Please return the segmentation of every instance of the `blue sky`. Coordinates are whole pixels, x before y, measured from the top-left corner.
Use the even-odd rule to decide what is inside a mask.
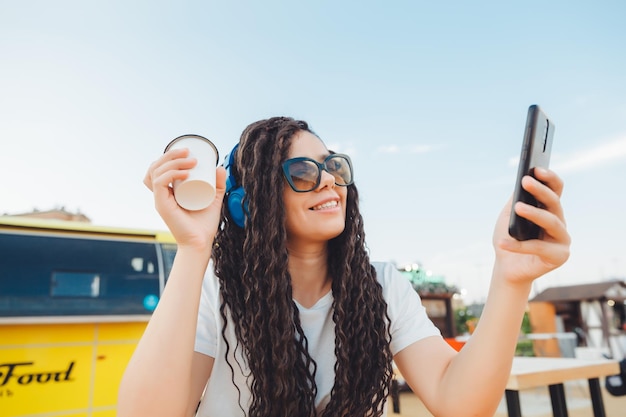
[[[163,229],[164,225],[153,208],[151,193],[141,184],[146,169],[173,137],[190,132],[210,137],[225,156],[249,122],[278,114],[305,119],[330,147],[353,156],[371,259],[420,263],[465,290],[468,301],[485,299],[493,258],[491,234],[497,215],[512,191],[527,107],[539,103],[557,124],[551,165],[566,181],[563,203],[573,241],[571,258],[566,265],[536,282],[535,292],[550,286],[626,277],[626,194],[623,187],[626,174],[626,3],[621,1],[487,2],[419,2],[325,1],[305,2],[19,1],[0,0],[0,177],[0,213],[17,213],[61,207],[86,214],[97,224]]]

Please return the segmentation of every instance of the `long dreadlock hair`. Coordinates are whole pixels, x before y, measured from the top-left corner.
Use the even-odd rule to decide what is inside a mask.
[[[238,346],[227,346],[226,361],[230,349],[241,349],[249,369],[248,385],[252,395],[248,415],[252,417],[296,416],[307,417],[316,415],[314,402],[317,391],[315,380],[316,364],[308,352],[308,342],[301,326],[298,309],[292,298],[291,278],[288,269],[287,236],[283,201],[284,185],[281,163],[287,158],[292,139],[300,130],[314,134],[306,122],[284,117],[277,117],[252,123],[241,134],[233,175],[246,191],[244,200],[247,204],[245,228],[239,228],[232,220],[225,204],[222,209],[222,222],[216,237],[213,253],[215,272],[221,286],[222,304],[220,310],[224,323],[222,334],[225,340],[227,322],[232,319]],[[386,303],[367,252],[362,216],[359,211],[357,187],[349,185],[345,230],[328,244],[328,270],[332,279],[333,307],[332,317],[335,324],[335,380],[329,403],[322,413],[322,417],[348,416],[353,417],[380,416],[389,392],[392,374],[389,322]]]

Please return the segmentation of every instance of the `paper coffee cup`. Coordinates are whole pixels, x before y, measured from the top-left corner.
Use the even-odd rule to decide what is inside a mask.
[[[213,202],[216,191],[215,187],[216,183],[216,169],[219,157],[218,151],[216,147],[211,141],[204,137],[197,135],[190,134],[180,136],[172,140],[165,149],[166,152],[171,149],[189,148],[189,157],[194,157],[197,161],[196,166],[190,170],[188,178],[184,180],[176,180],[172,184],[176,201],[183,208],[189,210],[201,210],[207,207]]]

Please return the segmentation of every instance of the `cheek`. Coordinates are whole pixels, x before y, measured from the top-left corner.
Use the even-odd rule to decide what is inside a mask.
[[[342,191],[339,195],[341,199],[344,217],[346,216],[348,207],[348,195],[347,188],[343,187],[342,187]]]
[[[302,223],[302,219],[299,218],[300,212],[298,208],[298,204],[297,199],[295,199],[286,192],[283,196],[283,201],[285,212],[285,222],[288,233],[293,232]]]

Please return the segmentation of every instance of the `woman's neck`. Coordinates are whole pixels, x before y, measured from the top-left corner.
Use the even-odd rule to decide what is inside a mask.
[[[327,252],[326,247],[313,250],[299,250],[289,249],[289,271],[292,279],[293,297],[299,304],[306,308],[311,307],[331,290],[332,280],[328,273],[327,258]]]

